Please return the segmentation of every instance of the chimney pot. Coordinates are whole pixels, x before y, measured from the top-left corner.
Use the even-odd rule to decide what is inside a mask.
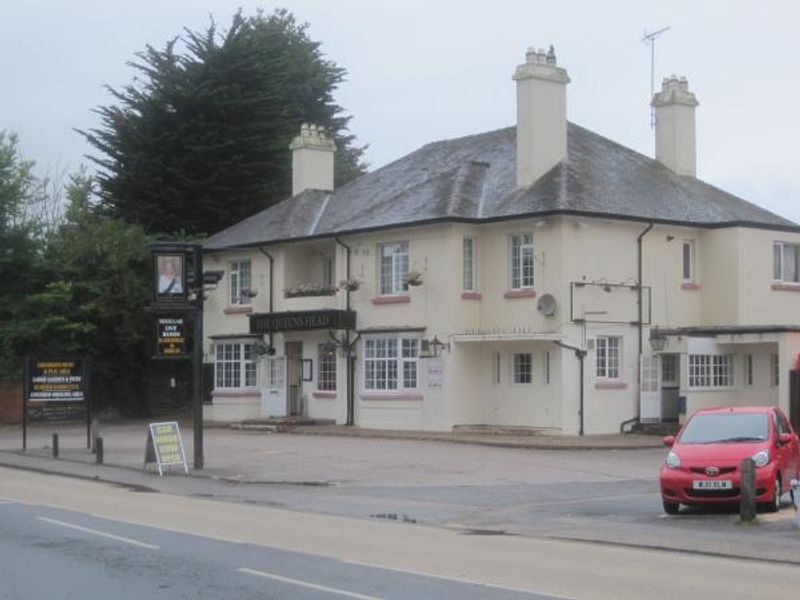
[[[304,123],[301,127],[300,135],[294,138],[289,146],[292,151],[292,194],[296,195],[307,189],[334,190],[334,154],[336,150],[335,143],[324,134],[324,127],[313,124]]]

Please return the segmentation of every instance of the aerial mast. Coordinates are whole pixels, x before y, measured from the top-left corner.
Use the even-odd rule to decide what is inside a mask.
[[[654,73],[655,69],[655,40],[672,27],[668,26],[653,32],[649,33],[645,30],[641,41],[646,44],[649,43],[651,51],[651,80],[650,97],[652,100],[655,90],[655,77]],[[651,128],[655,128],[655,110],[651,105],[650,120]]]

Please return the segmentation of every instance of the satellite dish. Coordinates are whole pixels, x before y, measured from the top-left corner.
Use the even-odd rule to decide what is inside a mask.
[[[537,310],[543,315],[547,317],[551,317],[556,313],[557,303],[555,297],[551,294],[543,294],[539,299],[537,303]]]

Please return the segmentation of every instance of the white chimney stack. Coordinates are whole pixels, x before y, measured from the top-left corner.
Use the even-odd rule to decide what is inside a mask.
[[[547,53],[542,49],[529,48],[526,54],[526,62],[517,67],[513,77],[517,84],[517,187],[529,186],[566,157],[567,150],[566,85],[570,80],[565,69],[557,67],[554,49],[551,45]]]
[[[663,79],[661,92],[654,94],[651,105],[655,110],[656,129],[655,133],[656,159],[679,175],[696,176],[695,107],[699,104],[694,95],[688,88],[687,78],[673,76]]]
[[[334,142],[326,136],[323,126],[302,124],[300,135],[293,139],[290,145],[292,152],[292,196],[296,195],[307,189],[334,190],[334,154],[336,150]]]

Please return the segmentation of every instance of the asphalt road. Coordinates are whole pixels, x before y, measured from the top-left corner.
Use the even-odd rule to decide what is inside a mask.
[[[554,600],[555,596],[522,592],[360,565],[306,553],[290,552],[252,544],[233,543],[98,518],[81,513],[0,500],[0,596],[5,600],[29,600],[35,598],[58,600],[109,598],[116,600],[140,600],[144,598],[183,599],[285,599],[312,600],[328,598],[392,599],[431,598],[445,599]]]
[[[800,574],[796,566],[604,545],[547,540],[521,536],[472,535],[440,528],[288,511],[269,507],[146,492],[144,488],[120,486],[0,468],[0,597],[5,598],[375,598],[580,598],[604,600],[695,598],[747,599],[785,595],[800,587]]]

